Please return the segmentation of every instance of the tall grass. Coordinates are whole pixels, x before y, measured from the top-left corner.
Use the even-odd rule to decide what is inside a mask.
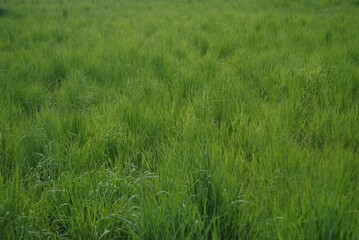
[[[0,238],[5,239],[318,239],[357,239],[359,235],[359,177],[359,49],[358,0],[334,1],[325,0],[307,1],[157,1],[55,1],[39,0],[31,2],[12,0],[0,6]]]

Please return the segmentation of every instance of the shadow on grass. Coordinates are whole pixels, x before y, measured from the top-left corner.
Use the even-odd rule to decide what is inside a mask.
[[[3,17],[8,14],[8,10],[5,9],[0,7],[0,17]]]

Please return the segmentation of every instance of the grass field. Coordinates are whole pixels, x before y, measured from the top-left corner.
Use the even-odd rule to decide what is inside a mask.
[[[359,0],[240,0],[236,1],[126,0],[57,0],[10,0],[0,3],[0,239],[296,239],[359,239]]]

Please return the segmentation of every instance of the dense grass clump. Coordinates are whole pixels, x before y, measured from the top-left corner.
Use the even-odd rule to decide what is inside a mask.
[[[257,0],[230,1],[136,1],[124,0],[90,1],[10,0],[0,5],[0,239],[292,239],[359,239],[359,223],[359,5],[357,0],[271,1]]]

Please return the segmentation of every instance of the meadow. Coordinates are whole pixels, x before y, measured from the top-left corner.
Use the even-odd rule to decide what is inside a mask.
[[[359,0],[354,0],[207,0],[77,0],[9,0],[0,4],[0,239],[359,239]]]

